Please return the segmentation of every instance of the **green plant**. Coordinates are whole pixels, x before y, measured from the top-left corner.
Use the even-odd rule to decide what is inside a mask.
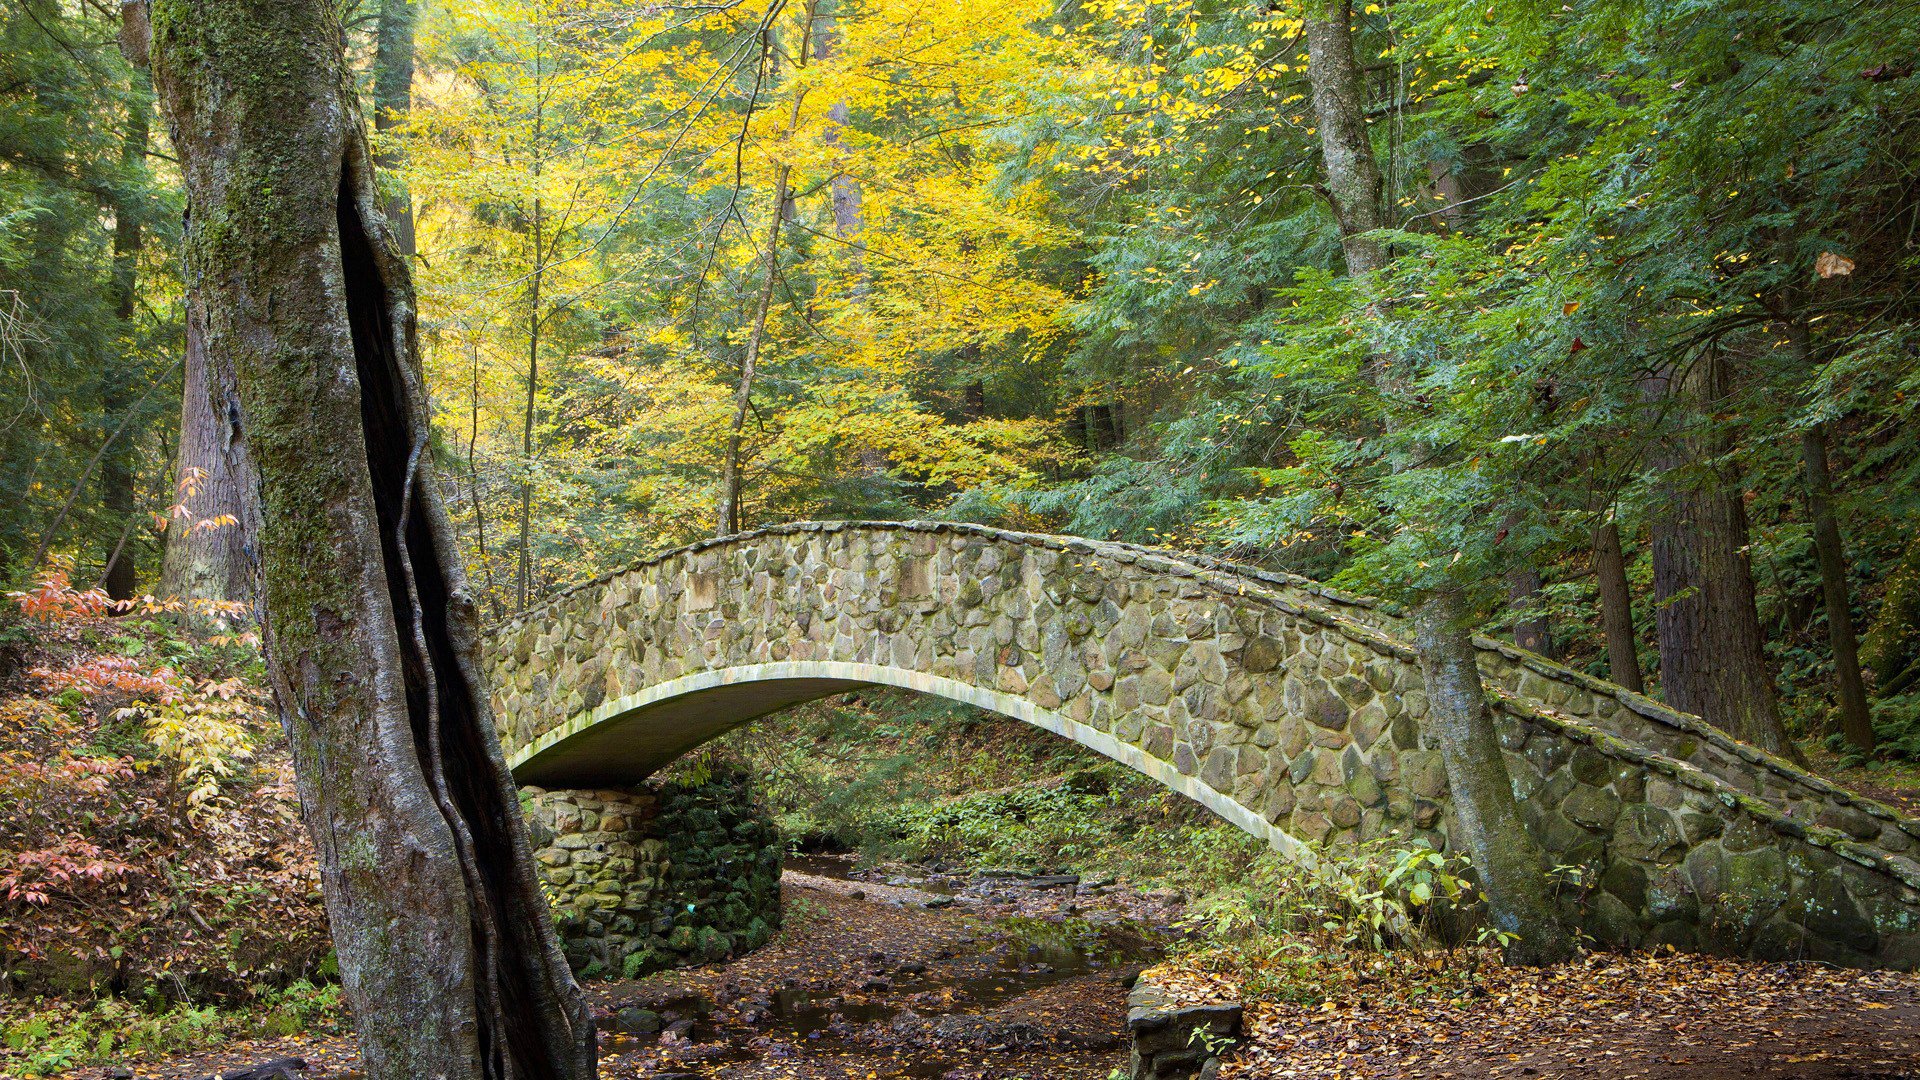
[[[235,1040],[336,1030],[346,1017],[338,985],[317,985],[301,980],[282,988],[261,990],[250,1004],[234,1008],[164,1002],[153,994],[142,1000],[103,998],[83,1002],[39,1000],[10,1004],[0,1015],[1,1072],[32,1076],[49,1076],[78,1067],[135,1056],[177,1053]]]
[[[1202,966],[1235,970],[1248,997],[1318,1002],[1338,986],[1378,978],[1383,970],[1404,967],[1426,970],[1446,967],[1428,963],[1436,949],[1452,949],[1452,940],[1440,932],[1443,914],[1465,908],[1473,894],[1464,857],[1437,851],[1423,841],[1389,837],[1354,846],[1313,848],[1314,870],[1270,853],[1255,861],[1242,878],[1205,895],[1190,908],[1189,927],[1198,932],[1186,958]],[[1472,964],[1459,968],[1471,978]]]

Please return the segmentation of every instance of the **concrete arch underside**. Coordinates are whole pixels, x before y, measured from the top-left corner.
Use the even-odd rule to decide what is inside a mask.
[[[946,523],[799,523],[695,544],[578,587],[488,633],[485,660],[503,746],[521,779],[551,787],[629,784],[723,730],[791,704],[863,685],[890,684],[978,705],[1053,731],[1141,771],[1291,855],[1392,833],[1448,846],[1451,816],[1441,755],[1427,735],[1425,685],[1400,619],[1388,606],[1291,576],[1179,553]],[[1920,826],[1653,701],[1503,644],[1482,640],[1480,652],[1515,786],[1532,832],[1556,862],[1585,867],[1590,888],[1568,899],[1568,913],[1599,940],[1906,967],[1920,964]]]
[[[880,665],[823,661],[789,661],[704,671],[675,679],[602,704],[511,754],[509,764],[522,782],[550,787],[611,787],[650,774],[712,738],[751,721],[807,701],[876,685],[902,688],[976,706],[1052,732],[1130,768],[1187,797],[1275,849],[1298,856],[1304,854],[1298,840],[1239,803],[1134,746],[1024,698],[925,673]]]

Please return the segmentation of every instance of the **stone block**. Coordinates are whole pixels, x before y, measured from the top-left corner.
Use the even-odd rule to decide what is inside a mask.
[[[1604,830],[1612,826],[1621,813],[1621,806],[1611,791],[1594,786],[1590,783],[1579,783],[1561,803],[1562,812],[1574,823],[1590,829]]]
[[[1416,796],[1427,799],[1438,799],[1444,796],[1447,790],[1447,782],[1444,759],[1438,750],[1413,750],[1403,752],[1401,756],[1402,775],[1407,786]]]

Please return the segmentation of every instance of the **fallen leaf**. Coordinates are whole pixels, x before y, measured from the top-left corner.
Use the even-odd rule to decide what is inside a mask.
[[[1815,271],[1823,279],[1849,275],[1855,270],[1855,261],[1829,251],[1821,253],[1816,259]]]

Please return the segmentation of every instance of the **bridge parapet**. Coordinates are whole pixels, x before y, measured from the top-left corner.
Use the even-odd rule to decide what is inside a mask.
[[[1297,580],[1207,560],[1112,544],[930,523],[805,523],[704,542],[588,584],[492,632],[487,665],[509,759],[525,781],[567,787],[629,784],[718,733],[777,708],[861,685],[892,684],[974,703],[1058,732],[1161,781],[1284,851],[1396,833],[1447,846],[1450,813],[1440,752],[1425,739],[1426,696],[1419,668],[1390,610]],[[1908,860],[1911,828],[1894,815],[1627,692],[1488,641],[1481,661],[1502,693],[1503,745],[1532,830],[1556,861],[1586,871],[1568,911],[1608,944],[1648,942],[1911,967],[1920,962],[1920,867]]]

